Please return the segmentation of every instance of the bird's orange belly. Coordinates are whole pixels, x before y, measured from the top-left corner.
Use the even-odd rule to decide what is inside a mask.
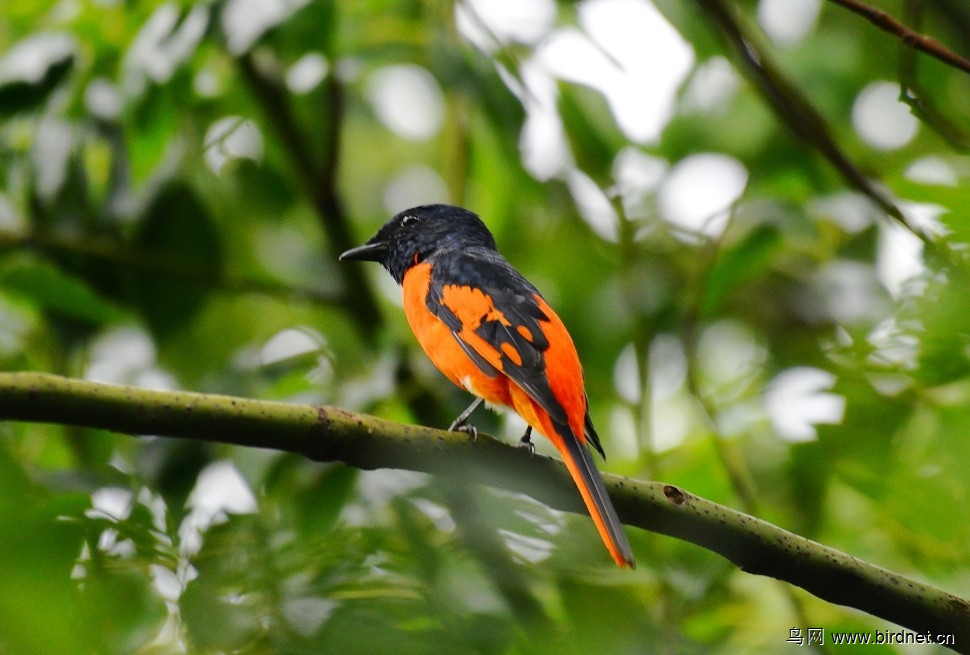
[[[489,404],[513,407],[513,401],[510,388],[511,382],[502,372],[491,378],[480,369],[459,344],[449,327],[428,311],[426,304],[427,289],[430,278],[430,265],[422,264],[411,268],[406,275],[404,285],[404,311],[410,326],[418,341],[433,364],[456,385],[483,399]]]

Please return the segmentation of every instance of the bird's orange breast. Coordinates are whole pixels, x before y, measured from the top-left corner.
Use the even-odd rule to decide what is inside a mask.
[[[404,311],[410,326],[423,350],[436,367],[455,384],[482,398],[491,405],[513,406],[508,377],[500,373],[494,377],[487,376],[465,352],[448,326],[428,310],[426,302],[431,276],[431,264],[423,263],[410,268],[402,281]],[[474,292],[468,287],[457,287],[458,291],[449,291],[452,295],[450,308],[459,307],[461,312],[458,316],[467,327],[475,316],[483,316],[484,296],[480,291]]]

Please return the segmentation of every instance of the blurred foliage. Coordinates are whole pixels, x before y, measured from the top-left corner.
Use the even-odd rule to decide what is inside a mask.
[[[800,40],[777,45],[758,28],[758,3],[737,2],[741,23],[821,112],[844,152],[928,224],[939,249],[920,258],[920,242],[845,188],[837,173],[772,115],[758,94],[730,70],[719,31],[695,3],[657,0],[656,6],[692,47],[695,59],[658,137],[639,144],[622,129],[599,91],[556,79],[554,108],[568,152],[553,173],[538,173],[520,139],[535,110],[527,73],[543,43],[489,36],[477,47],[460,34],[451,2],[62,1],[4,4],[0,35],[0,368],[41,370],[114,382],[336,405],[404,421],[446,425],[469,399],[433,371],[411,339],[390,283],[378,268],[337,264],[335,255],[368,237],[403,202],[447,201],[477,210],[493,228],[503,253],[542,289],[572,331],[584,361],[592,412],[616,473],[670,481],[881,565],[970,596],[970,440],[970,272],[962,261],[969,226],[970,166],[965,153],[969,77],[923,55],[904,74],[935,119],[897,148],[873,149],[853,131],[853,106],[865,86],[895,80],[910,54],[896,39],[828,3]],[[634,573],[614,569],[587,519],[560,515],[525,498],[394,471],[361,472],[273,453],[48,426],[0,424],[0,653],[585,653],[782,651],[791,627],[855,630],[891,629],[888,624],[744,573],[697,547],[638,531],[630,535],[641,567]],[[747,173],[743,195],[703,230],[672,222],[663,194],[679,165],[704,152],[730,157]],[[427,135],[408,136],[384,118],[375,79],[385,71],[409,71],[411,84],[429,84],[442,118]],[[957,0],[926,4],[887,0],[875,4],[969,55],[968,10]],[[582,29],[582,6],[560,3],[551,29]],[[517,437],[519,428],[482,413],[481,428]]]

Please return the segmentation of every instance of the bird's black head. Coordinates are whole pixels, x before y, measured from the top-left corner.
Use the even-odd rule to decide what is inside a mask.
[[[381,263],[398,283],[402,283],[405,273],[413,266],[445,250],[462,250],[474,247],[482,247],[496,251],[496,245],[493,237],[481,219],[475,214],[465,209],[448,205],[436,204],[416,207],[402,212],[393,217],[370,239],[362,246],[349,250],[340,255],[339,260],[356,260],[375,261]]]

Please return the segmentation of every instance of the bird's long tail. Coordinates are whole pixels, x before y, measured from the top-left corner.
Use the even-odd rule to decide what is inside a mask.
[[[603,541],[617,565],[621,567],[635,568],[635,561],[633,553],[620,521],[587,446],[573,435],[572,431],[565,425],[557,425],[560,438],[553,441],[557,446],[572,477],[581,494],[593,521]]]

